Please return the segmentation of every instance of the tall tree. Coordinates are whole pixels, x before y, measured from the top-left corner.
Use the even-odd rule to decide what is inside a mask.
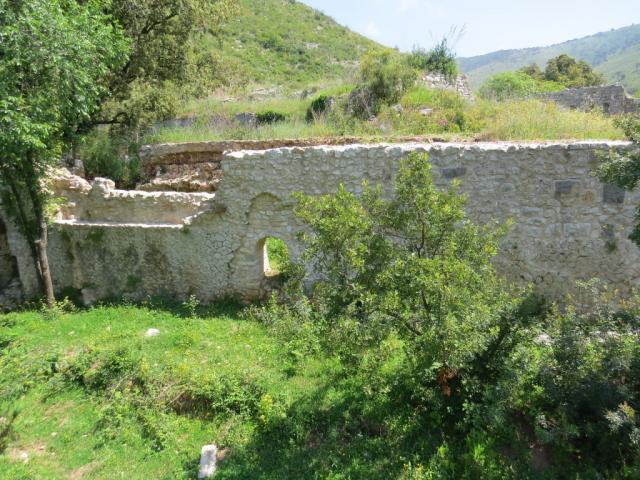
[[[81,124],[90,120],[109,93],[109,81],[111,74],[126,65],[130,48],[124,33],[104,10],[105,1],[45,0],[0,0],[0,182],[6,186],[2,199],[3,207],[13,212],[29,244],[41,285],[50,306],[54,303],[54,294],[47,255],[47,192],[45,182],[47,170],[69,144]]]
[[[185,84],[192,84],[206,74],[194,71],[194,64],[203,54],[204,42],[199,41],[201,35],[216,32],[222,23],[235,11],[238,0],[103,0],[105,11],[110,14],[117,25],[122,27],[131,44],[131,51],[128,61],[112,71],[108,81],[109,97],[99,114],[84,126],[90,128],[98,124],[118,125],[130,129],[172,114],[176,101],[175,94],[177,90],[184,90]],[[180,84],[179,88],[175,88],[176,83]]]

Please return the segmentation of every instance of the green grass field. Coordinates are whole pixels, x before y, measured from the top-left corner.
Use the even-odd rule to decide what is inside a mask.
[[[363,392],[357,383],[342,374],[335,361],[305,352],[305,345],[278,341],[259,324],[242,318],[237,307],[217,307],[193,316],[194,305],[170,309],[126,306],[103,307],[71,313],[43,314],[37,311],[0,315],[0,479],[196,479],[201,446],[214,442],[228,453],[216,479],[286,479],[347,478],[378,479],[397,478],[404,466],[403,456],[387,456],[388,444],[376,431],[376,408],[386,408],[383,394],[362,413]],[[403,444],[394,445],[395,452],[411,451],[435,439],[410,440],[411,432],[402,432]],[[145,332],[152,327],[161,330],[157,337],[145,337]]]
[[[229,468],[220,478],[256,478],[244,476],[248,468],[241,452],[259,438],[270,416],[326,388],[326,366],[304,361],[293,364],[291,354],[266,334],[261,325],[239,319],[235,308],[211,311],[198,318],[190,318],[187,312],[122,306],[101,308],[70,314],[48,315],[32,312],[0,316],[0,414],[3,418],[0,433],[0,479],[117,479],[161,479],[195,478],[201,446],[212,442],[230,449],[239,463],[228,462]],[[264,456],[263,460],[276,463],[273,469],[285,468],[271,452],[256,451],[253,455]],[[151,328],[160,329],[160,336],[147,338],[144,333]],[[189,400],[175,400],[181,395]]]

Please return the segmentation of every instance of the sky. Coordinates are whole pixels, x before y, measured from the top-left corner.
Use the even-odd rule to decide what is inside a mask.
[[[640,11],[637,0],[407,0],[301,0],[305,3],[331,16],[340,23],[385,45],[408,51],[415,45],[430,47],[450,32],[453,26],[466,31],[456,44],[456,52],[461,56],[473,56],[503,49],[545,46],[640,22]]]

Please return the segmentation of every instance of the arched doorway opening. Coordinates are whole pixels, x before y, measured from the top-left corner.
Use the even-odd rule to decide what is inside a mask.
[[[263,239],[259,244],[259,254],[262,258],[261,267],[263,275],[270,278],[278,276],[283,273],[290,262],[289,249],[286,243],[281,239],[269,236]]]

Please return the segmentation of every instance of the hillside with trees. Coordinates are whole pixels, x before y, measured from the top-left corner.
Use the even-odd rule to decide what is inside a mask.
[[[541,47],[521,49],[504,50],[474,57],[460,58],[459,63],[463,72],[469,76],[473,86],[478,87],[488,78],[497,73],[516,70],[525,66],[535,63],[542,67],[552,58],[564,54],[585,61],[595,67],[596,71],[604,74],[609,82],[621,82],[631,93],[640,90],[640,25],[634,25],[627,27],[609,31],[547,47]]]

